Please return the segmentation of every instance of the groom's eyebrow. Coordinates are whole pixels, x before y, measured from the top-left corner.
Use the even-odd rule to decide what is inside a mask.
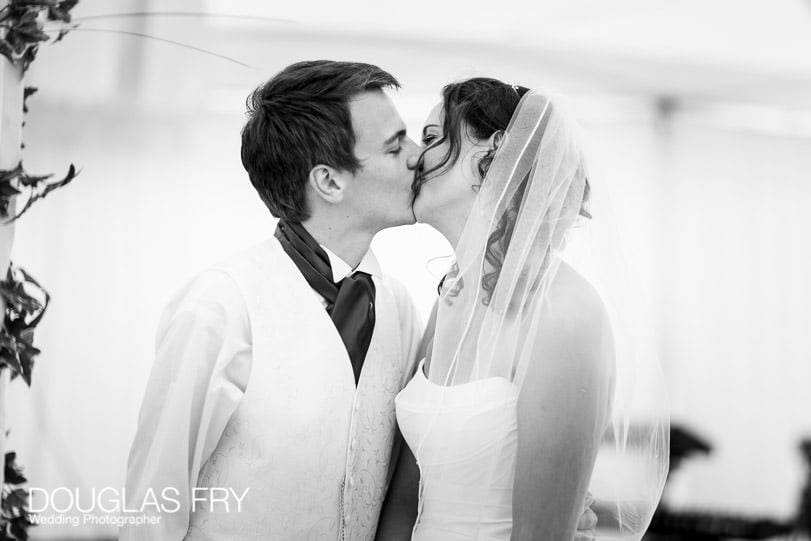
[[[393,143],[397,140],[406,136],[406,132],[407,133],[405,129],[400,130],[385,141],[384,142],[384,146],[387,146]]]

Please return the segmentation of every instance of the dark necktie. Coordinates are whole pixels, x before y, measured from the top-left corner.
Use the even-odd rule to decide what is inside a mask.
[[[374,307],[375,287],[370,275],[363,272],[356,272],[337,283],[333,283],[333,276],[329,258],[325,252],[301,224],[280,219],[275,232],[276,237],[285,251],[300,271],[311,288],[324,298],[327,304],[326,308],[347,350],[353,370],[356,386],[359,380],[363,363],[370,344],[375,322],[375,311]]]

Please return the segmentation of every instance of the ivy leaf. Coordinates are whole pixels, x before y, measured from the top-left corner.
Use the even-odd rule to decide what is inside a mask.
[[[0,339],[0,366],[7,366],[11,372],[11,378],[12,380],[19,376],[23,375],[24,369],[19,354],[16,340],[4,330]]]
[[[45,192],[67,185],[69,183],[77,176],[78,172],[73,164],[70,164],[68,172],[64,178],[58,183],[49,185]]]
[[[56,3],[56,5],[48,8],[48,20],[58,20],[67,23],[71,23],[71,16],[70,11],[75,7],[79,0],[65,0]]]
[[[0,183],[0,196],[10,197],[22,193],[12,185],[10,181]]]
[[[30,516],[27,514],[25,515],[11,520],[10,529],[11,534],[15,536],[13,539],[19,541],[28,541],[29,537],[27,532],[27,528],[34,526],[31,521],[26,517]]]
[[[44,309],[44,306],[37,299],[30,296],[27,293],[20,285],[20,291],[17,291],[18,288],[16,284],[15,287],[2,290],[0,293],[7,304],[7,309],[13,310],[14,319],[25,314],[34,314]]]
[[[21,340],[28,350],[36,350],[35,354],[40,352],[37,348],[33,347],[34,329],[27,325],[23,330],[20,331],[20,338]]]
[[[20,185],[31,190],[31,195],[22,210],[15,216],[4,223],[10,223],[20,218],[37,201],[44,198],[52,191],[68,184],[78,175],[78,172],[73,164],[70,165],[67,174],[62,180],[54,182],[45,182],[54,175],[30,175],[23,170],[20,165],[12,171],[0,171],[0,186],[3,186],[3,179],[11,179],[16,177]],[[9,204],[8,197],[0,189],[0,216],[4,219],[8,218],[8,208]]]
[[[39,11],[38,9],[30,9],[33,7],[31,2],[13,2],[18,6],[24,6],[28,7],[22,11],[18,18],[18,24],[14,26],[24,26],[36,21]]]
[[[33,175],[23,174],[19,176],[19,181],[22,186],[29,187],[36,186],[43,181],[51,178],[54,174],[40,175]]]
[[[10,371],[12,380],[19,376],[30,386],[34,361],[40,350],[33,345],[34,330],[44,314],[50,299],[48,294],[24,269],[10,265],[6,280],[0,283],[0,293],[7,302],[4,324],[0,332],[0,367],[7,366]],[[40,301],[29,289],[35,289],[44,300]]]
[[[34,335],[28,336],[25,332],[36,325],[49,302],[50,296],[35,279],[26,272],[23,268],[10,265],[6,279],[0,283],[0,294],[6,302],[5,328],[14,332],[12,334],[30,345]],[[35,290],[37,294],[30,294],[29,289]]]
[[[10,532],[13,537],[10,539],[17,541],[28,541],[29,537],[26,529],[32,525],[30,521],[29,522],[26,515],[14,518],[10,522],[10,527],[9,525]]]
[[[5,199],[0,199],[0,218],[5,219],[9,218],[8,217],[8,208],[10,203],[9,200]]]
[[[34,357],[42,352],[38,348],[24,344],[23,345],[19,354],[19,362],[21,369],[20,375],[27,386],[31,385]],[[31,334],[33,335],[33,330]]]
[[[37,201],[44,198],[52,191],[68,184],[78,173],[72,163],[67,174],[61,181],[48,184],[46,184],[44,189],[41,193],[34,194],[30,197],[25,206],[14,219],[18,219]],[[20,182],[25,185],[36,185],[43,180],[51,177],[52,175],[42,177],[29,177],[25,179],[21,178]],[[35,179],[38,178],[40,180],[31,184],[31,179]]]
[[[0,182],[7,181],[17,177],[23,172],[21,160],[14,169],[6,170],[0,170]]]
[[[37,12],[27,12],[17,23],[9,29],[5,38],[12,46],[12,48],[20,55],[29,45],[36,45],[40,42],[49,40],[49,36],[42,29],[36,18]]]
[[[16,489],[11,491],[7,494],[5,499],[9,506],[13,507],[22,508],[26,507],[28,503],[28,492],[24,489]]]
[[[22,172],[22,162],[19,162],[17,166],[13,169],[7,170],[0,170],[0,218],[4,219],[4,220],[8,218],[8,211],[11,197],[15,196],[21,193],[12,183]]]
[[[22,473],[22,469],[16,464],[16,452],[6,452],[5,459],[4,474],[5,482],[11,485],[20,485],[27,482],[27,480]]]
[[[0,53],[4,56],[13,64],[16,62],[14,57],[14,53],[13,49],[10,44],[3,39],[0,39]]]
[[[24,75],[27,71],[30,65],[34,60],[38,51],[38,46],[31,46],[33,47],[28,47],[22,55],[20,60],[22,67],[22,74]]]
[[[38,92],[38,88],[31,86],[24,86],[23,105],[23,112],[27,114],[29,110],[27,106],[27,101],[29,97]]]
[[[29,7],[34,6],[42,8],[55,4],[59,0],[12,0],[10,4],[17,6],[22,6]]]
[[[19,272],[25,281],[26,282],[43,291],[41,285],[22,267],[16,266],[12,267],[11,263],[7,272],[7,280],[11,276],[13,276],[13,272],[15,271]]]

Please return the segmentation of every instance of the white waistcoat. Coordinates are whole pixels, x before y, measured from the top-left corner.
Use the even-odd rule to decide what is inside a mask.
[[[308,284],[274,238],[216,267],[234,279],[244,297],[250,321],[252,348],[252,364],[247,390],[211,456],[203,466],[196,486],[232,488],[238,495],[250,489],[242,503],[242,513],[198,506],[191,516],[187,539],[338,540],[373,540],[388,479],[395,428],[394,397],[404,387],[413,370],[413,359],[405,359],[395,294],[386,280],[376,279],[375,327],[356,393],[352,367],[339,333]]]

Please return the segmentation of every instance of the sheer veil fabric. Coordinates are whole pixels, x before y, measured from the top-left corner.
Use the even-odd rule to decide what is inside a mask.
[[[492,385],[470,385],[475,382],[508,382],[516,395],[518,447],[516,478],[556,467],[541,454],[521,454],[521,441],[542,441],[570,431],[560,429],[572,423],[590,423],[580,428],[585,437],[556,443],[595,468],[586,478],[598,517],[597,539],[640,539],[660,498],[668,468],[669,423],[663,382],[655,359],[635,349],[626,301],[632,290],[614,287],[625,276],[609,258],[592,257],[607,247],[590,247],[584,230],[601,228],[599,215],[588,221],[581,212],[590,196],[583,157],[573,124],[558,101],[530,91],[522,99],[497,150],[456,249],[456,262],[442,287],[438,304],[435,337],[423,377],[441,389],[438,400],[426,404],[434,417],[417,441],[409,441],[419,461],[424,443],[431,442],[433,464],[452,463],[466,436],[449,428],[442,416],[457,402],[459,385],[485,402]],[[494,452],[489,464],[478,463],[477,478],[482,482],[503,482],[503,453]],[[560,331],[571,333],[573,354],[547,347]],[[564,469],[542,472],[540,478],[550,480],[573,473]],[[599,310],[592,309],[573,297],[597,298]],[[548,410],[544,416],[533,410],[540,402]],[[586,364],[578,357],[579,351],[588,351]],[[582,274],[575,259],[585,261]],[[555,506],[558,499],[536,505]],[[435,468],[431,475],[442,476],[442,469]]]

